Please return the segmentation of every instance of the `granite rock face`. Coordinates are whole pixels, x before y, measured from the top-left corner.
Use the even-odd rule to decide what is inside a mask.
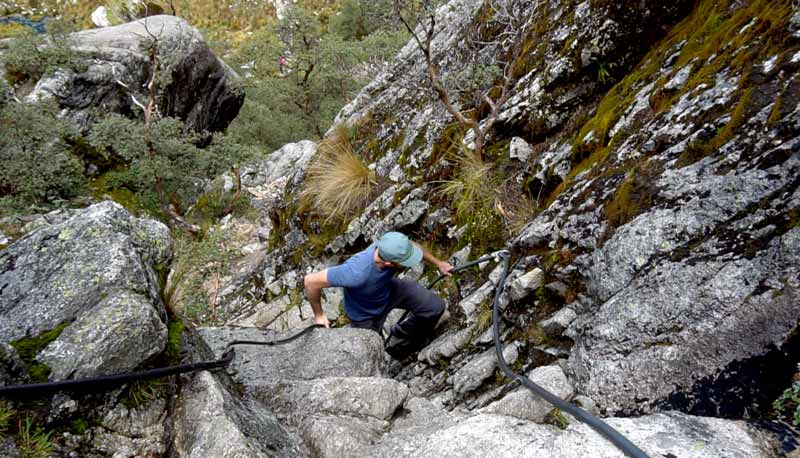
[[[370,377],[380,375],[383,364],[383,350],[381,338],[373,331],[345,328],[343,329],[316,329],[296,340],[281,346],[271,347],[245,345],[236,347],[237,357],[231,367],[235,374],[234,378],[248,391],[262,394],[265,399],[270,399],[272,390],[284,383],[294,381],[304,381],[329,377]],[[289,334],[262,331],[252,328],[202,328],[199,333],[218,356],[229,341],[238,340],[266,341],[287,336]]]
[[[484,457],[490,449],[492,456],[508,458],[517,457],[557,458],[594,456],[612,458],[622,458],[626,455],[584,424],[570,425],[564,432],[554,427],[521,421],[507,416],[487,414],[480,414],[464,419],[452,420],[450,425],[431,428],[424,432],[417,431],[393,432],[384,437],[381,443],[368,449],[360,456],[433,458],[438,457]],[[706,458],[725,456],[738,458],[753,457],[766,458],[774,456],[768,441],[760,434],[751,430],[743,423],[710,418],[694,417],[672,412],[634,419],[609,419],[609,423],[619,430],[624,431],[627,437],[650,456],[681,456],[689,450],[695,456]]]
[[[553,406],[543,399],[539,397],[526,388],[522,387],[515,390],[499,400],[485,407],[481,412],[499,414],[518,418],[542,424],[547,414],[553,410]],[[530,380],[561,399],[568,400],[574,395],[574,389],[561,368],[556,365],[538,367],[526,375]]]
[[[51,378],[57,380],[72,378],[80,378],[96,375],[120,373],[137,365],[162,351],[166,343],[167,329],[153,304],[145,297],[127,292],[122,292],[101,301],[88,313],[81,315],[66,328],[57,339],[43,349],[37,359],[51,367]]]
[[[379,185],[373,201],[334,234],[305,214],[289,214],[316,148],[310,141],[289,145],[247,169],[243,182],[257,208],[274,214],[260,228],[261,238],[281,237],[280,246],[270,251],[264,241],[245,250],[260,257],[225,283],[223,308],[232,325],[268,327],[272,330],[226,326],[199,331],[217,356],[231,340],[269,340],[285,337],[308,323],[310,309],[299,294],[303,275],[343,261],[385,230],[403,229],[431,248],[464,248],[454,257],[464,263],[490,249],[508,248],[515,264],[500,302],[499,337],[510,365],[551,391],[596,413],[652,457],[776,457],[774,441],[747,421],[789,384],[796,364],[800,237],[797,225],[800,202],[800,55],[797,51],[798,2],[745,2],[512,1],[533,20],[535,33],[524,39],[525,60],[514,65],[515,86],[488,138],[485,160],[501,179],[485,192],[493,217],[491,227],[475,227],[456,214],[453,200],[439,191],[442,183],[457,177],[459,162],[451,152],[470,148],[471,133],[461,131],[428,86],[426,65],[413,42],[337,116],[337,126],[359,131],[353,147],[375,173]],[[486,312],[501,270],[490,262],[439,286],[450,315],[416,356],[392,361],[374,332],[347,328],[320,329],[279,347],[239,346],[227,374],[203,374],[184,380],[175,411],[160,407],[135,413],[112,408],[107,427],[97,450],[131,450],[161,433],[156,424],[165,411],[176,442],[152,439],[152,451],[170,448],[179,456],[205,455],[350,457],[622,457],[623,453],[587,426],[563,415],[499,372]],[[495,22],[500,11],[475,0],[455,0],[440,7],[431,52],[443,76],[460,72],[472,57],[466,43],[469,32]],[[75,321],[40,357],[48,359],[56,347],[68,355],[91,335],[109,341],[96,322],[85,326],[70,294],[61,293],[57,300]],[[0,255],[1,304],[16,304],[18,279],[16,243]],[[60,318],[29,331],[33,318],[0,323],[6,342],[58,326]],[[9,384],[23,378],[14,349],[0,346],[0,379]],[[35,234],[52,234],[40,242],[50,251],[72,213],[45,220]],[[146,286],[94,302],[110,306],[158,297]],[[527,195],[533,208],[524,222],[516,221],[512,200]],[[158,312],[134,315],[159,342]],[[462,97],[454,99],[461,110],[483,116],[486,107]],[[92,364],[47,362],[60,374],[73,373]],[[342,295],[325,292],[325,314],[337,313]],[[424,282],[436,274],[418,269],[407,274]],[[478,51],[483,57],[500,55],[492,44]],[[118,333],[133,344],[142,335]],[[135,359],[154,351],[147,342]],[[136,416],[141,426],[125,423]]]
[[[340,415],[379,420],[389,420],[408,395],[408,389],[404,384],[388,378],[376,377],[327,377],[308,381],[286,382],[274,393],[280,400],[276,410],[292,418],[292,422],[298,424],[308,418],[325,415]]]
[[[182,391],[175,414],[175,452],[178,457],[195,458],[217,456],[222,457],[269,458],[307,456],[305,452],[295,436],[285,430],[271,413],[257,402],[240,399],[210,373],[202,372]]]
[[[40,353],[39,358],[51,367],[55,379],[104,374],[132,369],[164,349],[166,341],[166,312],[160,297],[157,271],[168,263],[172,255],[172,242],[166,226],[154,221],[135,218],[117,204],[107,201],[89,207],[58,223],[41,227],[0,252],[0,340],[7,343],[23,338],[36,336],[66,324],[61,334]]]

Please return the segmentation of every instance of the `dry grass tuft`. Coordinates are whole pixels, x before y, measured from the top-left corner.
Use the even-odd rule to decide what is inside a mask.
[[[495,203],[495,209],[502,216],[509,237],[513,237],[519,234],[522,230],[538,213],[540,209],[540,199],[531,195],[520,187],[512,177],[506,180],[500,191],[500,195]]]
[[[338,131],[320,144],[317,158],[308,166],[305,188],[301,196],[309,202],[313,210],[324,217],[327,222],[344,219],[363,209],[371,197],[375,183],[375,178],[374,174],[354,151],[348,135],[342,131]]]

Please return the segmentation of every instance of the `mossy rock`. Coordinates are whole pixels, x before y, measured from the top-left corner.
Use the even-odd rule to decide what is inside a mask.
[[[51,371],[48,366],[37,361],[36,358],[37,354],[60,336],[63,331],[70,323],[64,322],[55,328],[32,337],[26,337],[12,341],[10,344],[17,352],[22,360],[28,367],[28,372],[30,377],[33,382],[46,382]]]
[[[660,171],[657,165],[650,163],[645,164],[629,171],[627,176],[617,189],[612,198],[603,208],[603,212],[612,227],[619,227],[629,222],[653,206],[655,195],[657,191],[654,186],[655,178],[659,175]]]

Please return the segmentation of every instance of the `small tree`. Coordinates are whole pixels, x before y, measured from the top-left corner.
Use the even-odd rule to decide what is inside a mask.
[[[464,129],[474,132],[474,153],[483,159],[483,151],[487,138],[499,117],[501,109],[507,101],[516,82],[515,68],[522,57],[524,41],[531,31],[534,17],[524,8],[523,2],[511,0],[488,0],[480,16],[490,18],[484,21],[476,19],[473,28],[466,33],[464,55],[465,64],[458,70],[444,75],[440,63],[440,56],[434,55],[431,45],[437,32],[436,2],[432,0],[393,0],[394,13],[411,35],[425,61],[427,72],[427,80],[431,88],[447,110]],[[466,111],[460,102],[469,107]]]
[[[340,13],[331,20],[331,29],[343,38],[349,40],[360,40],[378,30],[393,30],[402,26],[392,12],[392,0],[343,0]]]
[[[68,130],[64,123],[57,116],[57,107],[45,103],[28,105],[13,101],[0,105],[0,177],[0,214],[23,210],[32,205],[42,205],[46,207],[59,200],[66,200],[80,194],[85,188],[85,181],[82,174],[83,168],[81,162],[69,152],[69,148],[64,140]]]
[[[338,112],[388,59],[392,58],[408,38],[405,32],[377,30],[359,40],[344,39],[339,33],[325,32],[317,17],[295,4],[287,9],[285,17],[273,27],[256,31],[231,62],[245,67],[249,74],[246,100],[239,117],[230,125],[229,132],[242,142],[253,145],[262,145],[272,151],[286,143],[306,138],[322,138]],[[278,63],[282,55],[289,60],[285,74],[280,74]]]
[[[143,111],[143,122],[118,115],[107,116],[95,125],[89,137],[90,143],[101,151],[111,151],[125,159],[129,165],[128,169],[112,173],[113,181],[118,185],[129,188],[148,202],[157,202],[159,208],[172,224],[196,233],[200,231],[200,227],[188,223],[183,217],[184,211],[202,191],[205,179],[229,170],[235,174],[237,184],[241,183],[239,176],[239,164],[246,159],[249,148],[232,148],[226,140],[219,136],[214,137],[210,147],[200,148],[198,144],[208,142],[202,135],[188,132],[181,120],[162,117],[159,106],[160,91],[171,83],[172,56],[165,56],[166,62],[162,61],[161,44],[161,32],[151,31],[145,18],[144,27],[147,34],[143,43],[143,50],[148,57],[149,76],[143,101],[138,100],[133,90],[129,95],[133,103]],[[177,40],[191,39],[190,34],[179,34]],[[127,85],[118,80],[120,86],[129,91]]]

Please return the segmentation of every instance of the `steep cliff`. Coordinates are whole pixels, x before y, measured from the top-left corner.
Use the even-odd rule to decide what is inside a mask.
[[[227,218],[220,227],[258,226],[230,244],[249,256],[213,282],[215,325],[185,335],[196,355],[211,359],[233,339],[269,339],[308,324],[313,314],[301,294],[303,274],[344,260],[386,230],[401,230],[458,264],[495,250],[508,248],[514,261],[504,295],[500,332],[509,364],[552,392],[602,416],[651,456],[774,457],[792,448],[763,429],[773,401],[791,382],[800,354],[797,337],[800,276],[800,152],[800,83],[800,6],[789,0],[637,2],[519,0],[507,3],[454,0],[438,8],[428,63],[415,40],[401,51],[392,65],[345,107],[321,144],[302,142],[286,146],[244,170],[243,183],[261,217],[254,223]],[[489,303],[501,270],[490,262],[440,286],[448,308],[429,346],[400,362],[385,354],[375,333],[354,329],[317,330],[282,347],[242,349],[227,374],[205,374],[176,382],[175,397],[132,409],[106,408],[102,423],[73,442],[92,445],[92,456],[107,456],[111,440],[127,440],[131,457],[147,448],[137,441],[135,424],[158,425],[147,430],[164,456],[201,456],[235,451],[237,456],[402,457],[624,456],[589,428],[500,375],[489,329]],[[350,149],[363,166],[364,194],[332,216],[306,200],[318,178],[320,157]],[[120,212],[106,203],[64,222],[42,228],[2,251],[6,275],[23,275],[16,259],[34,259],[42,243],[72,246],[60,239],[65,229],[100,212]],[[54,289],[71,314],[41,325],[3,316],[8,340],[46,330],[84,311],[62,289]],[[504,10],[524,13],[519,57],[504,47]],[[495,83],[511,82],[507,99],[493,87],[477,102],[461,89],[473,75]],[[134,234],[114,236],[151,272],[155,258]],[[0,296],[7,309],[48,295],[4,287]],[[81,335],[74,322],[37,357],[45,360]],[[4,348],[7,381],[27,376],[12,347]],[[322,300],[326,315],[343,325],[339,293],[331,289]],[[429,80],[436,71],[450,99],[448,108]],[[426,282],[436,273],[413,268],[402,275]],[[129,433],[112,434],[117,417],[126,419]],[[46,268],[30,261],[30,280]],[[473,154],[483,128],[486,142],[479,155]],[[347,190],[334,188],[333,203]],[[143,294],[160,311],[158,298]],[[116,296],[99,302],[113,308]]]
[[[797,96],[798,9],[789,2],[681,2],[666,6],[649,1],[624,6],[598,1],[516,3],[532,16],[533,27],[523,42],[524,57],[516,63],[514,88],[490,132],[479,168],[464,160],[475,140],[474,131],[457,122],[431,87],[424,57],[413,40],[401,51],[393,67],[373,81],[340,114],[329,138],[345,136],[375,174],[374,200],[342,226],[315,223],[313,214],[294,212],[300,186],[286,188],[287,199],[272,211],[284,239],[263,263],[263,284],[275,293],[299,289],[297,266],[280,261],[300,258],[316,269],[321,261],[309,260],[321,247],[329,264],[361,248],[384,230],[403,230],[442,253],[458,251],[458,260],[473,259],[493,249],[510,248],[518,263],[511,280],[536,267],[544,269],[544,282],[511,301],[503,325],[506,344],[516,349],[515,366],[528,369],[560,359],[570,384],[604,413],[628,415],[675,409],[688,413],[742,419],[762,417],[795,373],[797,360],[798,212]],[[420,354],[419,361],[393,365],[392,372],[411,387],[411,394],[427,396],[448,409],[478,409],[504,396],[508,389],[493,377],[492,358],[485,335],[487,298],[494,284],[483,273],[447,289],[450,316],[438,340]],[[455,74],[474,63],[475,56],[465,44],[498,13],[482,2],[457,1],[440,8],[431,53],[441,75]],[[277,319],[289,303],[279,299],[249,307],[274,311],[263,325],[285,330],[287,321]],[[485,194],[463,214],[461,196],[442,190],[452,182]],[[485,123],[490,107],[456,99],[457,109]],[[290,308],[297,324],[311,316],[308,304]],[[253,285],[247,297],[260,297],[264,287]],[[468,184],[468,167],[481,173]]]

